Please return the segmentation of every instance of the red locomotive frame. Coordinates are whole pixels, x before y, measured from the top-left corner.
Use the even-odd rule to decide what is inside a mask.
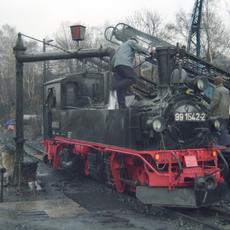
[[[61,152],[64,147],[73,146],[73,153],[79,155],[84,162],[84,167],[85,175],[90,175],[88,155],[91,149],[101,154],[109,154],[111,173],[115,187],[118,192],[123,192],[126,190],[136,192],[136,185],[145,186],[154,189],[159,188],[163,188],[168,191],[172,191],[179,188],[190,188],[194,189],[194,181],[197,178],[203,178],[208,175],[212,175],[216,186],[224,182],[220,169],[218,166],[218,156],[222,149],[221,147],[200,148],[196,149],[170,150],[153,150],[141,151],[120,147],[79,140],[56,136],[52,139],[48,139],[44,140],[44,145],[47,151],[49,161],[52,162],[52,168],[57,169],[60,167],[62,159]],[[120,169],[125,167],[127,179],[121,177]],[[164,165],[165,170],[157,169],[157,166]],[[128,183],[129,183],[128,190],[126,184]],[[215,191],[215,188],[210,189]]]

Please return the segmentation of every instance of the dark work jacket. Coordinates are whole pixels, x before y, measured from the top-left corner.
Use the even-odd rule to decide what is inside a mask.
[[[230,97],[230,93],[228,89],[223,86],[223,84],[221,84],[217,86],[214,89],[214,94],[211,103],[209,107],[210,111],[210,116],[219,116],[224,119],[228,119],[229,117],[229,113]]]

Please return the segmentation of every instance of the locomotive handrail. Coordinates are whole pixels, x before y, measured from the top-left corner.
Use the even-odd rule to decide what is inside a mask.
[[[114,37],[117,41],[124,42],[130,38],[131,37],[136,37],[139,41],[144,43],[148,45],[148,47],[152,46],[156,47],[163,46],[171,46],[173,45],[159,38],[146,33],[139,30],[127,24],[123,23],[119,23],[114,26],[110,26],[106,28],[104,33],[105,39],[117,45],[119,45],[119,43],[113,40]],[[108,31],[111,30],[112,30],[110,36],[109,38],[108,36]]]
[[[182,56],[184,59],[185,60],[183,64],[182,65],[183,69],[184,69],[189,73],[193,75],[203,75],[207,76],[208,75],[209,80],[214,78],[216,76],[214,75],[220,74],[224,75],[229,78],[230,78],[230,73],[202,59],[197,57],[192,54],[185,52],[187,51],[182,50],[183,52]]]
[[[116,45],[119,45],[119,43],[112,40],[113,34],[113,32],[115,28],[112,26],[110,26],[106,28],[104,32],[104,36],[106,40]],[[113,30],[112,31],[110,35],[110,38],[108,38],[107,33],[109,30]]]
[[[110,146],[102,144],[91,142],[79,140],[70,140],[64,137],[60,137],[56,136],[54,139],[58,144],[58,142],[62,143],[71,144],[73,145],[76,144],[88,147],[93,147],[97,150],[100,149],[100,151],[107,152],[112,152],[125,154],[137,157],[141,159],[144,163],[144,165],[145,169],[149,172],[148,168],[153,171],[158,175],[167,177],[170,173],[164,173],[160,172],[153,167],[142,155],[146,154],[149,155],[149,154],[152,156],[149,152],[143,151],[136,151],[134,150],[121,147],[114,146]],[[180,172],[181,174],[182,170],[182,166],[181,163],[173,150],[170,150],[170,152],[176,160],[179,166]],[[168,151],[166,150],[160,150],[161,153]],[[184,151],[185,150],[181,151],[184,152]],[[152,151],[155,152],[157,151]]]
[[[109,152],[123,153],[128,155],[135,156],[143,160],[144,163],[153,171],[157,174],[159,175],[168,176],[164,173],[161,173],[156,170],[141,154],[136,151],[131,149],[127,149],[122,147],[115,147],[102,144],[100,144],[92,142],[88,142],[80,140],[76,140],[75,139],[76,143],[73,143],[75,142],[67,139],[68,138],[60,137],[57,136],[53,139],[57,142],[63,143],[63,141],[66,143],[71,144],[79,144],[83,146],[91,147],[95,147],[95,149],[98,149],[99,146],[101,150],[102,148],[104,152]],[[97,144],[97,148],[96,146]]]

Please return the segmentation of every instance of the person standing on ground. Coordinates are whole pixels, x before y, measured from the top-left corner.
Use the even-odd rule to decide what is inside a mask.
[[[220,75],[215,78],[214,81],[215,86],[214,91],[213,97],[209,107],[210,115],[210,116],[214,116],[221,117],[223,121],[220,132],[220,135],[217,140],[217,144],[223,145],[226,146],[230,146],[230,135],[229,135],[227,127],[229,118],[230,95],[230,93],[228,89],[223,85],[224,80],[224,76]]]
[[[15,143],[14,139],[15,133],[15,125],[8,125],[7,129],[4,129],[4,131],[1,138],[1,149],[2,163],[2,167],[6,169],[6,173],[4,175],[4,184],[7,185],[12,181],[13,177],[14,168],[15,150]]]
[[[133,68],[133,64],[136,52],[138,53],[142,53],[146,55],[152,55],[154,51],[148,52],[148,50],[138,45],[138,40],[134,37],[129,38],[126,42],[122,43],[115,53],[112,60],[114,69],[115,77],[113,85],[113,90],[117,90],[117,96],[119,107],[120,108],[126,108],[125,99],[125,95],[127,90],[129,86],[135,83],[136,83],[138,77],[136,73]]]

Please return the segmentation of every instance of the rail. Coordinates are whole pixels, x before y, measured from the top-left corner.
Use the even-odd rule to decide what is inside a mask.
[[[174,214],[187,220],[198,224],[205,228],[217,230],[222,230],[229,229],[225,227],[230,223],[230,212],[226,210],[213,207],[205,207],[207,208],[193,209],[172,208],[161,208],[168,211],[172,214]]]

